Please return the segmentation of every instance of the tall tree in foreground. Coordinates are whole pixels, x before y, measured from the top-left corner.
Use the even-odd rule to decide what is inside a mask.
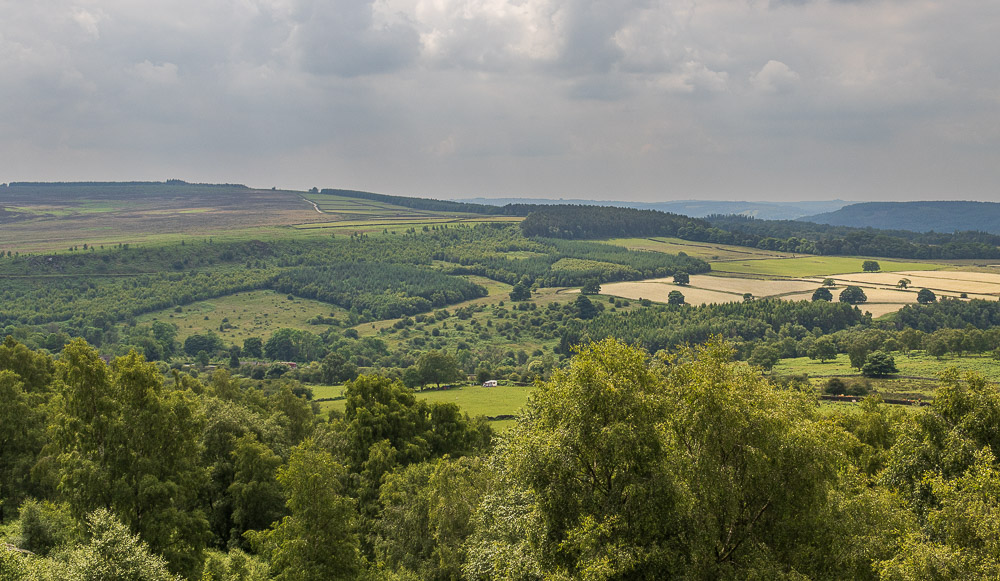
[[[252,542],[260,551],[268,556],[271,568],[279,581],[299,581],[355,579],[360,569],[359,543],[355,533],[356,513],[354,501],[341,494],[346,470],[311,440],[307,440],[293,450],[288,465],[278,471],[278,480],[288,495],[287,506],[291,514],[267,532],[250,533]]]
[[[64,387],[56,407],[50,428],[60,493],[67,499],[77,518],[100,508],[109,508],[155,552],[163,555],[174,571],[190,575],[201,568],[202,551],[209,537],[207,519],[198,506],[197,495],[205,483],[206,475],[200,464],[200,435],[204,422],[195,398],[190,392],[165,390],[157,368],[134,352],[117,359],[108,367],[83,340],[75,340],[64,349],[59,365]]]
[[[550,577],[596,579],[714,578],[789,578],[817,573],[836,578],[839,559],[818,564],[813,556],[827,542],[829,498],[845,460],[842,450],[847,434],[814,417],[814,403],[796,393],[776,390],[755,368],[731,361],[731,349],[719,342],[663,360],[650,360],[645,352],[607,339],[580,353],[570,366],[533,394],[518,425],[493,456],[495,479],[480,508],[465,573],[471,579]]]

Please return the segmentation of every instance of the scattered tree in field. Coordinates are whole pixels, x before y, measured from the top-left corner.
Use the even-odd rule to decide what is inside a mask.
[[[885,351],[874,351],[867,356],[861,370],[862,374],[867,377],[884,377],[898,372],[893,356]]]
[[[683,294],[680,291],[674,290],[668,294],[668,298],[667,303],[670,305],[681,305],[685,303],[685,299]]]
[[[690,283],[690,277],[688,273],[682,271],[674,274],[673,279],[673,283],[680,285],[686,285]]]
[[[867,297],[864,292],[860,287],[851,285],[844,289],[839,296],[839,301],[853,305],[862,304],[867,301]]]
[[[836,282],[831,278],[825,278],[822,284],[827,287],[831,287],[836,286]]]
[[[911,280],[907,278],[901,278],[897,283],[897,287],[904,290],[908,288],[908,287],[911,283]]]
[[[878,262],[873,260],[865,260],[862,265],[862,270],[865,272],[878,272],[881,270],[880,266]]]
[[[598,279],[593,279],[587,282],[581,289],[581,293],[590,295],[599,294],[601,289],[600,283]]]
[[[768,371],[772,369],[775,364],[780,360],[780,354],[776,348],[766,344],[762,344],[755,347],[748,361],[752,365],[758,366]]]
[[[748,292],[743,294],[743,301],[746,302],[753,302],[755,299],[754,295]]]
[[[442,351],[430,351],[420,356],[416,363],[417,370],[421,379],[421,384],[434,383],[438,387],[443,383],[449,382],[459,379],[462,375],[455,357]]]
[[[816,340],[813,344],[812,348],[808,354],[811,359],[819,359],[823,363],[828,360],[834,360],[837,356],[837,348],[835,342],[829,337],[824,336]]]
[[[815,290],[812,296],[812,301],[824,301],[831,302],[833,299],[833,294],[827,287],[821,287]]]
[[[518,282],[513,287],[510,293],[510,297],[511,301],[520,301],[529,300],[531,296],[530,288],[522,282]]]
[[[929,289],[923,288],[918,292],[917,297],[917,302],[921,304],[928,304],[936,302],[937,299],[935,293]]]

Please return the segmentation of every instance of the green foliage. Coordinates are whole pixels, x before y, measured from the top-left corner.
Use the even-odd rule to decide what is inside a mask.
[[[833,300],[833,296],[831,291],[829,289],[824,287],[820,287],[815,290],[811,298],[812,301],[825,301],[829,302]]]
[[[253,545],[267,557],[271,569],[278,581],[311,581],[319,579],[355,579],[361,567],[358,537],[354,531],[357,515],[354,501],[343,494],[343,482],[346,476],[345,469],[311,440],[306,440],[292,451],[288,465],[279,470],[277,478],[288,497],[287,506],[290,513],[268,531],[250,534]]]
[[[65,386],[50,427],[51,451],[55,456],[59,488],[78,517],[102,507],[109,507],[156,552],[164,555],[175,571],[190,573],[201,563],[201,552],[207,542],[208,522],[198,503],[197,495],[205,483],[205,474],[200,465],[200,435],[204,422],[198,403],[191,392],[164,389],[158,370],[134,352],[115,360],[109,368],[85,342],[77,340],[67,346],[59,363],[59,373]]]
[[[804,547],[820,548],[817,537],[807,523],[824,512],[827,491],[836,478],[838,435],[810,416],[810,404],[792,393],[777,391],[749,367],[729,363],[729,350],[718,343],[656,365],[642,352],[608,339],[581,352],[570,366],[537,391],[516,430],[494,455],[496,482],[480,508],[465,573],[468,578],[541,577],[542,572],[554,577],[599,579],[683,577],[690,578],[726,578],[767,577],[790,568],[805,571],[814,566]]]
[[[851,285],[842,290],[839,296],[839,301],[845,303],[853,305],[861,304],[867,302],[867,297],[860,287]]]
[[[898,372],[893,356],[885,351],[876,351],[867,355],[861,369],[862,374],[867,377],[884,377]]]
[[[430,351],[421,355],[416,362],[416,366],[420,379],[422,385],[429,383],[433,383],[438,387],[442,384],[460,379],[462,376],[458,363],[454,356],[441,351]]]
[[[226,553],[212,552],[208,553],[200,581],[267,581],[270,577],[269,567],[257,557],[248,554],[238,549],[234,549]]]
[[[106,509],[99,509],[87,515],[86,520],[90,542],[69,551],[63,558],[65,562],[56,568],[60,572],[58,578],[63,578],[84,581],[178,581],[176,577],[169,572],[166,561],[155,553],[138,535],[133,535],[125,525]]]
[[[264,355],[271,360],[304,362],[320,359],[323,348],[322,341],[318,336],[308,331],[288,328],[280,328],[264,343]]]
[[[690,283],[690,275],[686,272],[676,272],[673,277],[673,283],[680,285],[686,285]]]
[[[600,293],[601,287],[599,279],[593,279],[582,286],[580,291],[582,294],[593,295]]]
[[[76,522],[70,513],[69,506],[64,503],[54,503],[50,501],[38,501],[30,499],[22,503],[19,509],[19,517],[17,527],[17,535],[15,544],[20,548],[42,556],[46,555],[55,548],[66,546],[79,539],[81,535]]]
[[[672,305],[681,305],[685,304],[685,299],[683,294],[680,291],[674,290],[668,294],[667,304]]]
[[[384,508],[377,529],[375,552],[380,563],[384,563],[386,569],[399,573],[408,572],[421,579],[445,580],[462,578],[461,566],[466,560],[465,540],[471,535],[473,528],[472,518],[481,500],[481,491],[485,488],[488,475],[482,459],[469,457],[453,459],[445,457],[433,462],[415,464],[387,475],[380,489],[380,501]]]
[[[917,302],[921,304],[927,304],[936,302],[937,298],[934,292],[929,289],[925,288],[919,291],[917,295]]]
[[[413,265],[360,262],[343,262],[325,266],[312,266],[287,270],[275,278],[272,288],[282,293],[289,293],[330,303],[360,313],[368,311],[374,318],[385,319],[414,314],[486,295],[486,289],[465,280]]]
[[[581,293],[574,301],[574,306],[577,316],[581,319],[588,320],[594,318],[599,312],[597,308],[587,296]]]
[[[862,265],[862,272],[880,272],[881,268],[878,262],[873,260],[865,260]]]
[[[813,348],[809,351],[808,356],[812,359],[818,359],[822,362],[835,359],[837,355],[837,348],[835,343],[830,337],[819,337],[813,344]]]
[[[529,300],[531,297],[530,288],[522,282],[517,282],[513,287],[509,295],[511,301],[520,301]]]

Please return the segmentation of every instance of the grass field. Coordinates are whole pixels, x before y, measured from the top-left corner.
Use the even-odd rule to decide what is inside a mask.
[[[182,342],[190,335],[213,331],[221,337],[224,342],[239,345],[248,337],[261,337],[265,342],[275,330],[284,327],[306,330],[318,334],[329,327],[325,325],[310,325],[306,321],[318,315],[331,316],[343,320],[345,311],[327,303],[297,297],[289,301],[286,296],[269,290],[245,292],[191,304],[182,308],[182,312],[178,313],[173,309],[167,309],[140,316],[137,322],[146,323],[159,320],[177,324],[179,328],[177,339]]]
[[[494,417],[504,415],[517,415],[527,400],[528,395],[534,387],[527,386],[500,386],[492,388],[477,386],[464,386],[445,390],[421,391],[414,391],[415,396],[430,403],[454,403],[465,413],[471,417],[480,416]],[[340,397],[343,392],[343,386],[312,386],[314,398]],[[320,402],[321,411],[337,410],[341,412],[345,409],[346,401],[340,398],[339,400]]]
[[[908,398],[931,398],[940,383],[938,378],[942,372],[951,367],[955,368],[962,374],[973,372],[980,374],[989,381],[1000,382],[1000,363],[987,356],[947,357],[940,359],[927,355],[922,351],[912,351],[908,353],[892,353],[900,373],[895,377],[869,380],[873,389],[884,395]],[[830,377],[848,377],[861,378],[860,373],[852,367],[846,354],[839,354],[836,360],[823,363],[804,357],[782,360],[773,368],[772,373],[777,375],[808,374],[815,385],[820,386]]]

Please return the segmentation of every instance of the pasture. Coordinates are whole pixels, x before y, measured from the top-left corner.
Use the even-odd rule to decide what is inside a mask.
[[[213,331],[225,342],[240,345],[249,337],[261,337],[265,342],[275,330],[285,327],[306,330],[317,334],[327,329],[329,325],[313,325],[306,322],[316,316],[333,317],[341,321],[345,321],[345,310],[326,303],[297,297],[288,301],[287,296],[270,290],[244,292],[195,303],[182,307],[180,313],[173,308],[146,314],[137,318],[139,323],[149,323],[158,320],[176,324],[178,328],[177,339],[182,343],[188,336]]]
[[[478,385],[464,385],[441,390],[413,391],[414,396],[430,403],[454,403],[465,413],[472,417],[480,416],[495,417],[503,415],[517,415],[526,402],[532,386],[501,385],[497,387],[485,388]],[[312,386],[314,398],[339,397],[343,395],[344,386]],[[338,400],[318,402],[322,411],[327,412],[334,410],[343,413],[347,400],[337,399]],[[501,420],[503,426],[509,426],[509,421]],[[494,424],[495,428],[502,427]]]
[[[887,378],[868,379],[872,389],[886,397],[895,397],[913,399],[917,398],[930,399],[940,383],[940,374],[949,368],[956,368],[962,376],[968,373],[976,373],[993,382],[1000,382],[1000,364],[988,356],[949,356],[938,359],[919,350],[906,353],[894,352],[893,356],[900,373]],[[830,377],[861,378],[859,371],[851,367],[847,354],[839,354],[835,360],[824,362],[803,357],[780,360],[771,371],[772,375],[796,375],[807,374],[814,385],[819,389]]]

